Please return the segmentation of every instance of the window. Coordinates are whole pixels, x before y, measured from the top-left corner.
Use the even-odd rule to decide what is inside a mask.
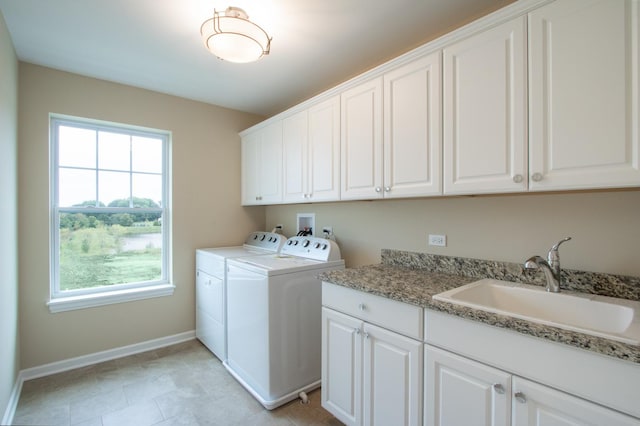
[[[51,230],[51,299],[48,306],[52,312],[171,294],[174,288],[169,281],[170,250],[169,191],[169,133],[67,117],[51,116]]]

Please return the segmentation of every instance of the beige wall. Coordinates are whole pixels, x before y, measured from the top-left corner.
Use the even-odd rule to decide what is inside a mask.
[[[195,326],[194,295],[194,250],[199,247],[240,243],[248,233],[264,227],[264,208],[245,209],[240,206],[240,144],[238,132],[259,121],[261,117],[210,105],[28,64],[21,62],[19,70],[19,209],[20,217],[19,238],[21,369],[31,367],[192,330]],[[51,314],[45,304],[49,295],[48,140],[49,113],[65,114],[172,131],[173,195],[173,272],[176,289],[173,296],[74,311]]]
[[[0,424],[15,384],[19,368],[18,304],[17,211],[17,111],[18,63],[4,19],[0,12],[0,193],[2,197],[0,204],[0,371]]]
[[[279,223],[285,224],[284,233],[289,236],[296,233],[296,213],[316,213],[316,229],[329,225],[333,227],[347,265],[351,267],[380,262],[380,249],[388,248],[491,260],[522,262],[531,255],[537,254],[545,256],[551,245],[563,237],[571,235],[574,239],[561,247],[561,263],[565,268],[636,276],[640,278],[640,190],[627,191],[586,192],[463,197],[450,197],[362,202],[354,202],[285,206],[272,206],[267,208],[267,228]],[[427,233],[447,234],[447,248],[428,247]]]

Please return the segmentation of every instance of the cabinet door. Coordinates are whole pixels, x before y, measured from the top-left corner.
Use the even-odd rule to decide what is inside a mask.
[[[436,195],[441,193],[441,78],[441,53],[437,52],[384,74],[384,197],[398,197]]]
[[[511,376],[507,373],[466,358],[458,356],[425,344],[425,398],[424,421],[425,426],[471,425],[484,426],[506,426],[510,424]]]
[[[382,198],[383,147],[382,142],[382,78],[377,78],[361,85],[343,92],[341,98],[341,199],[369,199]]]
[[[286,118],[282,121],[283,144],[283,202],[304,202],[308,196],[308,181],[307,183],[308,155],[307,149],[308,143],[308,115],[306,110]]]
[[[259,183],[261,203],[266,204],[280,203],[282,200],[282,121],[277,121],[265,127],[262,131],[262,136],[260,144],[259,173],[260,178]]]
[[[322,312],[322,379],[321,396],[322,406],[342,422],[349,426],[362,424],[362,337],[361,333],[363,322],[354,318],[323,307]]]
[[[340,97],[337,96],[308,109],[308,162],[309,166],[308,175],[309,201],[336,201],[340,199]]]
[[[363,383],[363,406],[364,424],[373,426],[398,425],[422,425],[423,349],[423,343],[384,329],[365,323],[364,328]]]
[[[513,426],[557,426],[592,425],[623,426],[638,425],[640,421],[604,407],[519,377],[513,377]]]
[[[536,190],[569,189],[632,186],[640,186],[639,101],[639,81],[638,60],[640,37],[638,30],[639,6],[637,2],[624,0],[561,0],[529,13],[530,48],[530,88],[531,94],[530,123],[530,189]]]
[[[241,193],[242,205],[253,205],[260,204],[259,193],[259,159],[260,153],[259,149],[260,145],[260,135],[258,131],[243,137],[241,143],[241,174],[242,178],[241,189]]]
[[[241,152],[242,204],[247,205],[278,203],[282,201],[282,121],[277,121],[242,138]]]
[[[527,190],[526,77],[526,54],[525,17],[520,17],[444,48],[443,52],[444,72],[444,194],[456,194],[490,193],[522,191]]]

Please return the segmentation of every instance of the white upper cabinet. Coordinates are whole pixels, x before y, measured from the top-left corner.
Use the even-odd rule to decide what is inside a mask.
[[[309,201],[334,201],[340,199],[340,97],[336,96],[312,107],[308,110],[308,159],[310,166],[308,171]]]
[[[640,11],[638,2],[631,0],[560,0],[529,13],[530,52],[529,77],[531,103],[530,108],[530,189],[545,190],[640,186],[639,143],[639,78],[638,59],[640,40],[638,25]]]
[[[345,91],[341,95],[341,199],[345,200],[382,198],[383,145],[382,140],[382,77],[365,82],[360,85]]]
[[[437,195],[441,194],[441,62],[441,55],[439,51],[384,74],[384,166],[383,171],[384,179],[384,197],[403,197]]]
[[[244,135],[242,139],[242,205],[275,204],[282,202],[282,121],[277,121],[249,134]]]
[[[308,178],[307,174],[308,164],[308,112],[305,110],[284,119],[282,123],[283,129],[283,202],[304,202],[308,197]]]
[[[284,119],[282,123],[283,127],[283,201],[297,203],[317,201],[339,201],[340,191],[340,98],[337,96]]]
[[[441,194],[441,55],[438,51],[385,73],[383,77],[372,80],[344,92],[341,97],[342,187],[341,199],[367,199],[437,195]]]
[[[520,17],[446,47],[443,52],[444,118],[444,194],[490,193],[522,191],[527,189],[526,118],[526,17]]]
[[[523,0],[429,44],[417,51],[385,64],[325,94],[303,112],[273,119],[273,123],[243,136],[243,205],[427,196],[640,187],[640,0]],[[278,157],[282,148],[274,145],[284,142],[284,159]]]

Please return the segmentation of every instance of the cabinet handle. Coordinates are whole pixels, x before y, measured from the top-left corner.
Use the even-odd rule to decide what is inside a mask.
[[[525,394],[521,392],[516,392],[514,395],[515,399],[519,402],[522,403],[526,403],[527,401]]]
[[[535,182],[539,182],[543,179],[543,175],[540,173],[534,173],[531,178]]]
[[[521,174],[517,174],[513,177],[513,181],[516,183],[520,183],[523,182],[523,176]]]
[[[382,188],[380,187],[376,187],[375,190],[375,192],[380,193],[382,190]]]
[[[385,192],[389,192],[391,191],[391,187],[387,186],[385,188],[384,186],[384,190]]]
[[[364,335],[365,338],[368,339],[369,339],[369,333],[365,332]]]
[[[358,306],[359,310],[361,311],[365,311],[366,309],[366,305],[364,303],[360,303]]]
[[[356,335],[359,335],[361,331],[360,330],[359,328],[355,328],[354,331]]]
[[[503,385],[499,383],[497,383],[492,385],[494,390],[497,394],[503,394],[505,393],[505,389]]]
[[[197,271],[196,276],[199,277],[200,275],[200,271]]]

